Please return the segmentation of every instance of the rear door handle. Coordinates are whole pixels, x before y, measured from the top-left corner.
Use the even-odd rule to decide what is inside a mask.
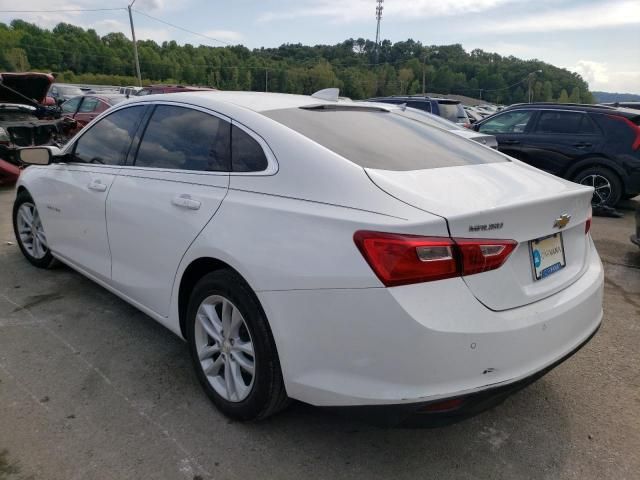
[[[172,204],[179,207],[193,210],[197,210],[201,207],[201,202],[197,200],[192,199],[190,195],[186,194],[175,196],[172,200]]]
[[[592,147],[591,146],[593,145],[590,143],[584,142],[580,142],[572,145],[575,147],[580,148]]]
[[[503,140],[502,142],[498,142],[500,143],[508,145],[513,145],[518,144],[521,142],[518,140]]]
[[[99,192],[103,192],[107,190],[107,185],[103,183],[99,180],[93,180],[88,184],[88,188],[91,190]]]

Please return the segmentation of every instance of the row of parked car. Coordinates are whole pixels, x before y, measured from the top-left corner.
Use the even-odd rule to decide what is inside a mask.
[[[514,105],[504,108],[496,107],[494,112],[470,124],[464,107],[458,100],[418,96],[373,98],[369,101],[401,104],[440,116],[459,125],[463,125],[487,137],[493,136],[496,147],[499,151],[550,173],[575,182],[594,187],[593,205],[613,207],[622,199],[636,197],[640,192],[640,112],[635,104],[619,105],[594,105],[539,103]]]
[[[367,102],[401,105],[415,115],[421,115],[421,120],[492,148],[560,177],[594,187],[593,205],[614,206],[622,199],[634,197],[640,193],[640,113],[629,105],[586,105],[542,103],[513,105],[509,107],[486,105],[466,107],[458,100],[415,95],[369,98]],[[214,90],[209,88],[174,85],[154,85],[135,90],[131,87],[121,87],[127,94],[108,90],[101,92],[83,89],[78,86],[53,83],[52,75],[29,73],[25,74],[2,74],[0,100],[3,104],[0,117],[0,165],[6,176],[15,176],[18,172],[19,162],[14,153],[16,147],[45,144],[61,144],[103,112],[130,97],[131,92],[138,96],[160,93]],[[476,114],[479,118],[470,123],[469,112]],[[55,103],[61,106],[56,112]]]

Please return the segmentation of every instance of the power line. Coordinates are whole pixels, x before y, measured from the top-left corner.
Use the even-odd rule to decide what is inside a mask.
[[[150,15],[141,11],[136,9],[132,9],[137,13],[154,20],[169,26],[176,29],[210,40],[227,45],[231,46],[231,43],[200,33],[196,32],[180,26],[171,23]]]
[[[0,10],[0,13],[55,13],[78,12],[93,12],[108,11],[127,10],[123,6],[118,8],[107,8],[85,9],[60,9],[38,10]]]

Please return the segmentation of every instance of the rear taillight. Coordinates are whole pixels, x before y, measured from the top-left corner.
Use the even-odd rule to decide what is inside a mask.
[[[592,219],[592,211],[590,207],[589,212],[587,219],[585,223],[585,234],[586,236],[589,232],[591,227]]]
[[[472,239],[455,239],[455,242],[458,247],[461,254],[462,262],[462,275],[470,275],[496,269],[503,265],[503,264],[517,245],[517,242],[510,240],[494,240]]]
[[[454,239],[446,237],[433,237],[364,231],[359,231],[354,234],[354,241],[364,257],[378,277],[385,286],[392,286],[431,281],[479,273],[499,268],[518,244],[512,240],[462,239]]]
[[[635,134],[634,140],[632,144],[632,150],[636,150],[640,149],[640,126],[635,124],[630,120],[628,118],[617,115],[607,115],[609,118],[626,123],[633,131]]]

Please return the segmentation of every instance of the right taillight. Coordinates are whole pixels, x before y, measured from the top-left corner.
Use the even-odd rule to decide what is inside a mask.
[[[431,281],[484,272],[498,268],[503,264],[518,244],[512,240],[464,239],[455,239],[447,237],[427,237],[411,235],[366,231],[359,231],[354,234],[354,241],[362,254],[382,283],[386,286],[394,286]]]
[[[587,219],[585,223],[585,234],[586,236],[589,232],[591,227],[592,221],[592,210],[590,207],[589,212]]]
[[[622,116],[616,115],[607,115],[609,118],[626,123],[632,130],[635,135],[632,145],[632,150],[636,150],[640,149],[640,125],[637,125],[627,118]]]

